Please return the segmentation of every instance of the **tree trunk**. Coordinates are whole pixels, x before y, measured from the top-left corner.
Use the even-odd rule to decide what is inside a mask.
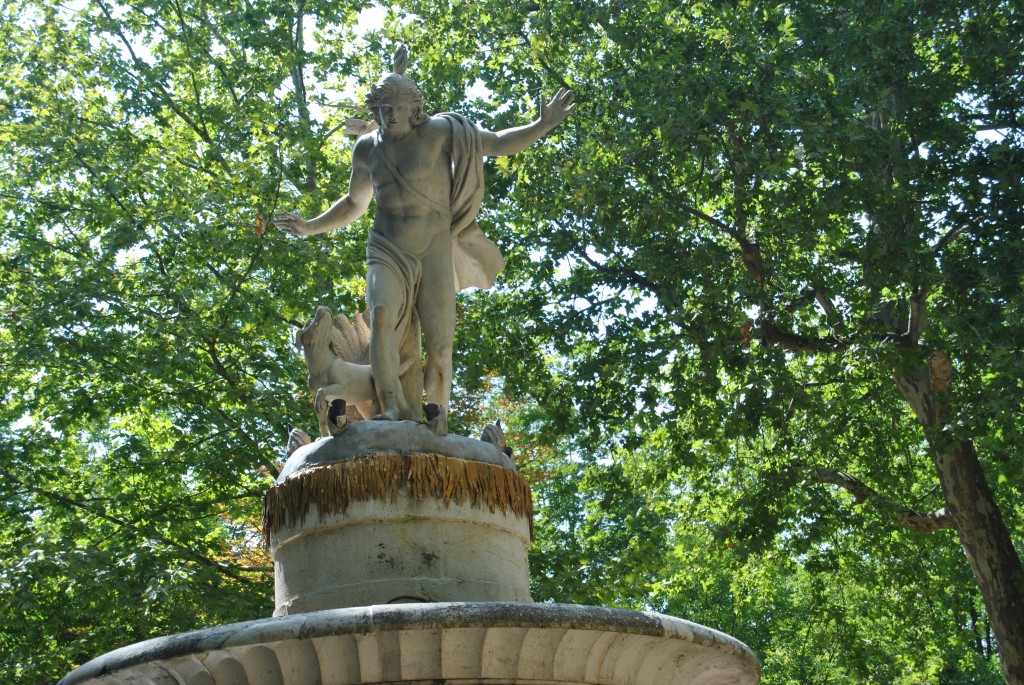
[[[1024,685],[1024,570],[971,441],[965,441],[945,449],[934,449],[933,457],[949,511],[955,521],[960,540],[981,592],[996,640],[1004,674],[1008,685]]]
[[[952,365],[949,357],[940,351],[929,356],[926,366],[911,374],[895,374],[894,380],[924,428],[949,513],[953,519],[963,548],[982,595],[996,641],[1007,685],[1024,685],[1024,569],[971,440],[958,441],[945,430],[952,413],[947,394],[952,378]]]

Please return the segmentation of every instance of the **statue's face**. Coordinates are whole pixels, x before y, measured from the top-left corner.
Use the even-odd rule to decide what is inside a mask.
[[[409,133],[413,129],[412,122],[413,110],[412,103],[406,98],[398,95],[386,97],[381,101],[378,107],[378,112],[382,133],[389,139],[398,139]]]

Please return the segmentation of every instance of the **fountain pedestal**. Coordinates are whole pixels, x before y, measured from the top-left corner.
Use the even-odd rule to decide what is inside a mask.
[[[529,489],[507,456],[494,445],[456,436],[436,437],[420,424],[368,422],[352,425],[345,434],[305,446],[291,455],[278,481],[265,497],[264,526],[275,563],[276,617],[164,637],[115,650],[71,672],[59,685],[153,684],[172,685],[756,685],[761,666],[747,646],[722,632],[652,612],[530,602],[526,555],[533,515]]]
[[[527,550],[531,536],[532,506],[530,490],[508,457],[492,444],[455,436],[440,439],[421,424],[366,422],[352,425],[346,434],[304,447],[290,457],[287,470],[265,498],[265,528],[275,566],[276,616],[333,608],[414,602],[473,601],[530,601]],[[398,443],[405,449],[377,447]]]

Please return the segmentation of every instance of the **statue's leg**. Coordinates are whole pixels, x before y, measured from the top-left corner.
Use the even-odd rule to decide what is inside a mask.
[[[446,434],[452,382],[452,359],[456,312],[454,279],[450,249],[436,258],[424,258],[422,282],[417,304],[426,350],[426,364],[424,374],[424,389],[427,402],[437,404],[439,411],[438,415],[429,421],[430,428],[439,435]]]
[[[370,359],[372,376],[382,412],[373,419],[398,420],[400,416],[400,392],[399,375],[400,364],[398,342],[395,332],[399,324],[398,318],[404,305],[405,290],[392,270],[383,265],[369,264],[367,276],[367,297],[371,328],[370,347]]]

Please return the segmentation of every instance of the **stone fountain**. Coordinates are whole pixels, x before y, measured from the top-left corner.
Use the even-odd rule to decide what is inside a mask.
[[[294,452],[265,499],[265,522],[275,566],[276,609],[274,617],[154,639],[108,653],[70,673],[60,685],[150,684],[155,685],[344,685],[395,684],[754,685],[760,678],[759,662],[744,644],[713,629],[657,613],[574,605],[534,603],[530,600],[527,555],[532,515],[529,489],[506,454],[494,444],[457,436],[437,437],[426,425],[409,422],[353,422],[341,436],[323,438]]]
[[[350,320],[322,308],[297,335],[309,372],[309,385],[322,437],[314,442],[299,440],[264,500],[264,530],[275,568],[275,616],[160,638],[112,651],[72,671],[59,685],[384,685],[754,685],[760,680],[760,663],[744,644],[718,631],[665,615],[608,608],[531,602],[527,556],[532,529],[532,493],[511,459],[499,426],[489,426],[480,440],[447,434],[455,292],[464,286],[490,287],[504,262],[474,221],[482,195],[482,157],[518,153],[556,126],[575,108],[570,90],[556,92],[532,124],[492,134],[456,115],[424,116],[419,91],[404,73],[408,53],[400,48],[392,72],[371,89],[366,102],[376,122],[355,127],[366,133],[355,143],[350,192],[315,220],[285,212],[274,222],[285,231],[306,236],[346,225],[363,213],[375,196],[377,209],[368,249],[367,312]],[[425,422],[420,422],[423,393],[428,402]]]

